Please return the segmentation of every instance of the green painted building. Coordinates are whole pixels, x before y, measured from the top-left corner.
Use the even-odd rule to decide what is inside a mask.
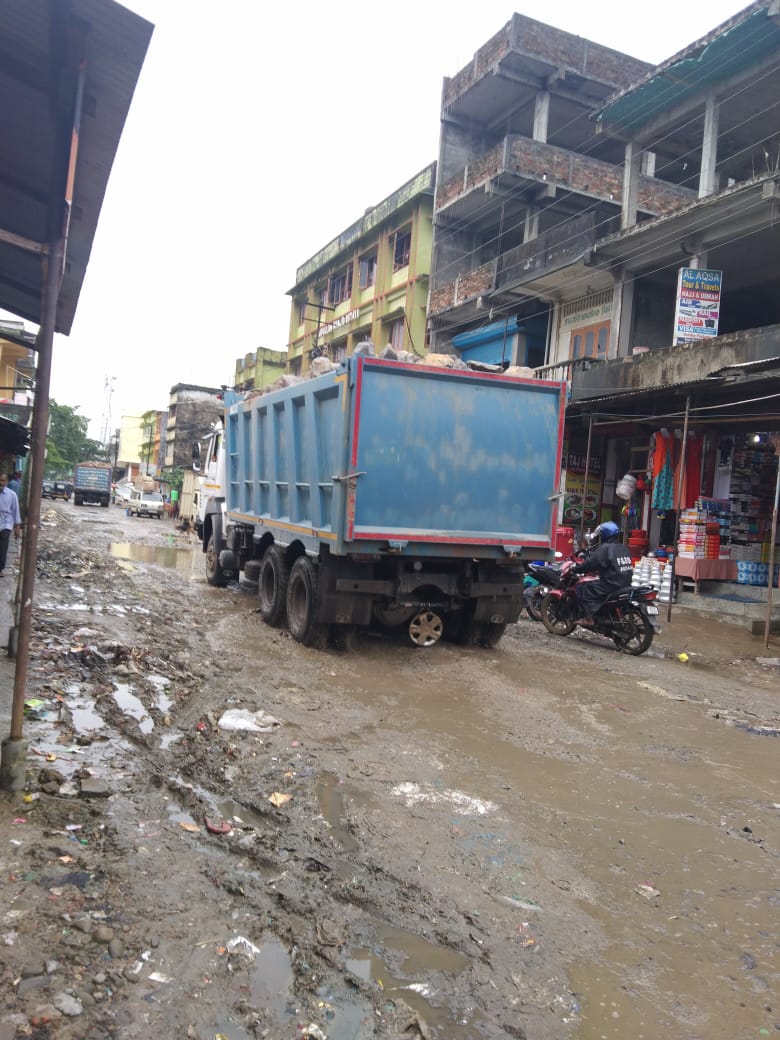
[[[287,354],[282,351],[273,350],[269,348],[259,348],[255,351],[247,353],[244,357],[236,360],[234,379],[234,387],[246,391],[263,389],[275,381],[278,377],[286,372]]]
[[[287,370],[295,374],[305,374],[313,357],[323,354],[336,362],[350,355],[358,344],[369,339],[379,354],[387,345],[422,356],[427,352],[426,323],[432,240],[432,219],[436,166],[433,162],[380,203],[366,210],[363,216],[297,269],[295,286],[287,292],[292,298]]]

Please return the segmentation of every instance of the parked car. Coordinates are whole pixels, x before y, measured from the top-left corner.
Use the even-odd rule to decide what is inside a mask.
[[[69,502],[70,494],[66,482],[50,481],[43,481],[42,486],[41,498],[47,498],[56,499],[60,498]]]
[[[155,518],[162,518],[164,511],[164,503],[161,493],[154,491],[142,491],[134,490],[131,495],[128,505],[128,513],[132,516],[145,516]]]
[[[115,503],[126,507],[129,503],[134,490],[132,484],[117,484],[113,490],[113,499]]]

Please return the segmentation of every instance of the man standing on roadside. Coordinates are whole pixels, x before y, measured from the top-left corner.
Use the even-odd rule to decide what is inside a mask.
[[[8,475],[0,472],[0,577],[4,576],[9,542],[12,530],[17,540],[20,536],[22,529],[21,518],[18,498],[15,492],[8,487]]]

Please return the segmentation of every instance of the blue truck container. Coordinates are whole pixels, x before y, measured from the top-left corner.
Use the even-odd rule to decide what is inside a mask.
[[[74,503],[77,507],[87,503],[99,504],[103,507],[108,507],[110,502],[113,469],[109,463],[98,461],[87,461],[76,464],[74,471],[73,485]]]
[[[295,639],[313,646],[360,625],[405,625],[417,645],[432,645],[442,634],[461,642],[494,645],[522,608],[523,560],[550,558],[554,553],[565,400],[561,383],[394,361],[359,354],[327,374],[270,393],[244,396],[227,393],[224,429],[215,431],[201,481],[199,524],[210,585],[223,585],[242,574],[258,584],[260,614],[270,624],[286,623]]]

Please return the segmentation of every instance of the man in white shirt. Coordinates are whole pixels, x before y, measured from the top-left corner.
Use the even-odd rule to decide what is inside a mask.
[[[9,542],[12,530],[17,540],[20,536],[22,529],[21,518],[18,498],[15,492],[8,487],[8,475],[0,472],[0,577],[4,576]]]

